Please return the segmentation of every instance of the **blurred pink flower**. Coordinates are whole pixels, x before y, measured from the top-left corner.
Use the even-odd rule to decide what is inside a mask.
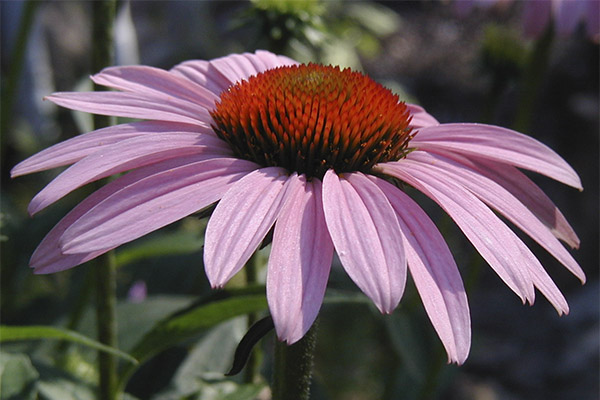
[[[128,291],[127,295],[127,299],[131,302],[136,303],[140,303],[144,301],[147,297],[147,286],[144,280],[136,280],[131,286]]]
[[[567,36],[573,33],[581,22],[585,27],[586,33],[593,41],[598,41],[600,37],[600,0],[537,0],[523,2],[523,30],[526,36],[533,38],[537,38],[543,34],[545,29],[552,23],[556,34],[560,36]]]
[[[458,16],[466,16],[474,7],[485,8],[507,8],[510,4],[515,3],[521,8],[522,26],[525,36],[533,39],[540,37],[552,23],[556,35],[567,36],[575,32],[579,25],[583,24],[588,37],[597,42],[600,38],[600,0],[526,0],[522,1],[506,0],[458,0],[453,3]]]
[[[568,313],[567,302],[532,252],[494,212],[499,213],[534,239],[583,282],[586,275],[558,239],[575,248],[580,244],[574,231],[551,200],[518,168],[534,171],[581,190],[581,183],[575,171],[555,152],[528,136],[497,126],[463,123],[440,124],[419,106],[403,104],[394,94],[360,73],[312,64],[297,66],[292,59],[259,50],[254,54],[236,54],[209,61],[187,61],[168,71],[144,66],[113,67],[91,77],[93,81],[120,91],[52,94],[48,99],[64,107],[87,112],[151,120],[123,124],[87,133],[50,147],[13,167],[12,177],[73,163],[30,201],[29,212],[35,214],[73,190],[95,180],[130,170],[85,199],[55,226],[34,252],[30,262],[36,273],[51,273],[70,268],[218,202],[206,228],[204,257],[206,273],[213,287],[221,287],[243,267],[271,228],[275,227],[267,275],[267,298],[279,339],[291,343],[300,339],[314,322],[322,303],[335,249],[348,275],[384,314],[392,312],[402,297],[409,270],[432,323],[453,362],[463,363],[468,355],[471,339],[469,308],[458,268],[440,232],[420,207],[394,183],[401,180],[426,194],[446,211],[503,281],[525,302],[533,303],[535,287],[562,313]]]

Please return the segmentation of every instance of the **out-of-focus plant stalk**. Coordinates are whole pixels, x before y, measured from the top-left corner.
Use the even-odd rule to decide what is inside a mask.
[[[276,341],[274,359],[274,366],[272,390],[272,400],[309,400],[313,365],[316,340],[317,323],[316,321],[303,338],[299,341],[290,346],[282,342]]]
[[[244,382],[249,383],[257,383],[260,379],[260,365],[262,357],[262,353],[260,347],[256,346],[250,356],[246,365],[244,376]],[[257,254],[255,253],[248,262],[244,268],[246,276],[246,284],[249,286],[256,284],[257,280]],[[250,313],[247,317],[247,324],[248,330],[258,319],[257,313]]]
[[[547,70],[551,47],[554,35],[554,31],[550,23],[543,35],[534,43],[534,47],[529,55],[521,83],[519,102],[513,128],[518,131],[528,134],[530,133],[532,117],[537,99],[540,86]]]
[[[96,301],[97,331],[99,341],[103,344],[117,348],[116,305],[116,265],[113,251],[99,258],[94,270],[96,275]],[[102,0],[92,2],[93,21],[92,26],[92,69],[94,73],[112,64],[113,56],[113,23],[115,18],[116,0]],[[118,399],[117,386],[117,360],[114,355],[104,352],[98,352],[99,378],[99,389],[98,398],[102,400],[114,400]],[[94,115],[93,120],[94,130],[111,125],[111,118],[106,116]],[[94,84],[94,90],[103,90],[105,89]]]
[[[6,142],[9,137],[8,130],[13,115],[12,110],[13,102],[15,98],[23,68],[23,62],[26,54],[27,44],[33,23],[36,8],[41,2],[29,0],[24,3],[19,28],[12,51],[7,79],[3,83],[1,101],[2,105],[0,119],[0,138],[2,142],[2,150],[6,149]]]

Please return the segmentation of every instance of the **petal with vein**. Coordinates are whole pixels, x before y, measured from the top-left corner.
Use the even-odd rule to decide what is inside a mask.
[[[274,223],[281,209],[285,192],[285,188],[288,178],[286,170],[278,167],[267,167],[252,172],[232,186],[225,194],[217,206],[210,219],[206,228],[204,254],[205,268],[208,279],[213,287],[221,287],[242,268],[257,248]]]
[[[338,255],[346,271],[359,288],[371,299],[382,313],[390,313],[398,304],[404,291],[407,265],[403,247],[401,229],[395,212],[383,192],[361,172],[343,174],[341,178],[332,170],[328,170],[324,177],[323,184],[323,206],[328,229]]]
[[[470,191],[486,204],[500,213],[533,239],[551,254],[584,283],[585,281],[585,273],[571,255],[561,244],[546,226],[523,204],[507,190],[497,183],[473,169],[474,165],[470,165],[466,159],[461,163],[456,162],[439,155],[432,155],[417,150],[409,154],[408,159],[423,164],[425,168],[434,169],[454,182],[459,183]]]
[[[188,80],[164,70],[157,68],[146,66],[120,66],[105,68],[99,73],[90,78],[97,84],[121,90],[136,93],[142,95],[148,95],[168,98],[172,97],[201,105],[206,108],[211,109],[214,107],[214,103],[218,98],[215,94],[203,87]]]
[[[209,61],[201,60],[192,60],[190,61],[186,61],[175,66],[169,72],[175,75],[183,77],[194,83],[206,88],[217,96],[223,91],[227,89],[231,84],[228,79],[216,71],[211,66]]]
[[[471,331],[469,307],[466,294],[459,271],[447,245],[444,239],[432,221],[416,202],[398,188],[379,178],[371,179],[382,189],[396,212],[405,240],[404,244],[407,254],[409,270],[427,313],[447,352],[450,361],[460,364],[464,363],[468,355],[471,341]]]
[[[117,246],[133,240],[202,209],[220,199],[228,188],[235,182],[252,170],[256,168],[256,164],[243,160],[227,158],[218,158],[193,162],[162,170],[145,178],[131,182],[127,175],[109,184],[118,188],[92,207],[66,230],[60,240],[62,253],[70,254],[94,251]]]
[[[36,172],[71,164],[80,160],[87,156],[115,143],[139,136],[165,132],[195,132],[199,135],[204,134],[214,134],[212,129],[196,125],[158,121],[143,121],[116,125],[82,134],[49,147],[30,157],[15,166],[11,171],[11,177],[14,177]]]
[[[562,240],[573,248],[578,248],[580,243],[578,236],[559,209],[545,193],[542,189],[517,168],[504,164],[498,163],[493,161],[470,156],[470,160],[478,166],[479,171],[497,182],[512,193],[516,197],[544,223],[552,232],[556,237]]]
[[[97,114],[142,119],[157,120],[186,123],[210,127],[211,118],[206,108],[199,105],[173,98],[166,98],[162,96],[146,95],[124,92],[60,92],[44,97],[56,104],[70,109]]]
[[[271,251],[269,259],[267,277],[267,298],[279,340],[292,344],[301,339],[312,325],[318,314],[323,300],[330,271],[333,254],[333,247],[324,218],[321,191],[321,182],[317,179],[307,182],[305,178],[292,175],[286,193],[284,205],[275,225]]]
[[[231,156],[231,152],[225,142],[212,135],[199,135],[193,132],[167,132],[128,139],[107,147],[96,152],[79,161],[64,171],[52,181],[31,200],[28,210],[33,215],[74,190],[90,182],[129,170],[172,158],[196,154],[201,154],[206,158],[210,158]]]
[[[528,267],[524,265],[524,261],[519,244],[523,242],[486,206],[472,194],[462,187],[441,175],[434,170],[423,168],[421,164],[405,159],[400,162],[384,164],[378,166],[383,173],[396,177],[410,184],[438,203],[456,223],[482,256],[500,277],[523,301],[534,301],[534,290]]]
[[[471,155],[486,158],[536,172],[578,189],[582,190],[581,182],[577,174],[569,164],[551,149],[533,138],[505,128],[482,124],[452,123],[425,127],[421,129],[411,142],[411,146],[422,150],[434,152],[438,150],[455,152],[460,154]]]

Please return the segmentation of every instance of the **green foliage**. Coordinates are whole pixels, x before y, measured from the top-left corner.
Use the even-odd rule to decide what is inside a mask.
[[[109,347],[76,332],[60,328],[49,326],[0,326],[0,342],[46,339],[65,340],[77,343],[98,350],[113,354],[127,360],[137,365],[137,360],[129,355],[117,349]]]
[[[158,323],[131,350],[131,354],[139,360],[144,360],[157,353],[169,347],[190,339],[216,325],[234,317],[252,312],[258,312],[266,309],[267,305],[263,286],[240,289],[235,289],[218,292],[205,299],[186,308],[164,319]]]

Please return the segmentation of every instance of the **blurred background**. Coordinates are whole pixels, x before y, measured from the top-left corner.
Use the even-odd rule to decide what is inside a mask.
[[[470,356],[464,366],[447,365],[444,350],[427,318],[411,281],[399,308],[392,315],[382,316],[368,303],[338,265],[332,269],[327,302],[321,311],[312,398],[317,400],[418,399],[599,399],[599,196],[599,60],[597,7],[582,13],[568,26],[560,25],[558,16],[536,31],[523,1],[415,1],[381,2],[259,0],[255,1],[119,1],[115,30],[115,64],[144,64],[167,69],[187,59],[211,59],[238,52],[266,49],[306,62],[320,62],[361,70],[413,103],[418,103],[441,122],[483,122],[516,129],[549,145],[570,163],[581,176],[583,193],[536,175],[534,179],[557,204],[581,238],[581,248],[573,253],[589,278],[584,286],[534,243],[526,240],[564,293],[572,311],[561,318],[541,296],[534,307],[525,306],[493,273],[455,226],[432,202],[411,191],[432,217],[448,241],[464,279],[472,312],[473,344]],[[34,276],[28,267],[28,259],[47,231],[91,190],[83,187],[32,219],[25,210],[30,199],[60,171],[50,171],[11,180],[8,172],[17,162],[54,143],[90,130],[90,117],[57,107],[42,98],[55,91],[90,90],[91,20],[91,2],[70,1],[4,1],[0,3],[2,68],[1,163],[1,323],[7,325],[46,325],[66,327],[94,338],[93,277],[88,264],[51,276]],[[160,320],[210,292],[202,264],[202,237],[206,219],[189,218],[117,249],[119,348],[126,352]],[[270,380],[273,333],[262,339],[264,380],[243,386],[240,377],[224,379],[237,344],[247,328],[243,317],[229,321],[160,353],[139,367],[126,387],[131,399],[236,399],[269,398],[264,384]],[[94,399],[96,351],[55,341],[3,342],[0,356],[1,397],[9,399]],[[257,256],[264,268],[268,247]]]

